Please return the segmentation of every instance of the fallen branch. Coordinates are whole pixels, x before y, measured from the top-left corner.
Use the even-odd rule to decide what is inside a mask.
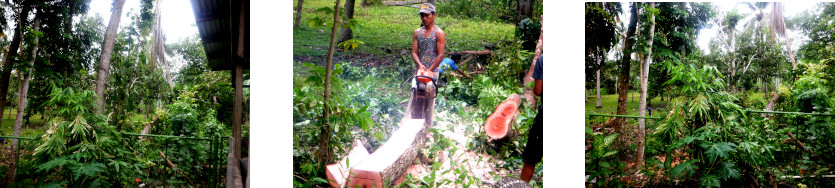
[[[175,165],[169,160],[167,158],[161,151],[158,151],[158,152],[160,155],[174,171],[178,173],[184,177],[189,181],[190,185],[195,185],[190,178],[180,171],[181,170],[176,169],[176,165]]]
[[[487,55],[487,54],[491,55],[495,55],[494,54],[491,50],[487,49],[479,51],[467,51],[449,52],[445,53],[448,54],[454,54],[452,53],[465,54],[482,55]]]
[[[383,1],[382,3],[389,6],[402,6],[414,4],[424,3],[424,1],[422,0],[414,0],[412,1]]]
[[[809,152],[809,151],[804,144],[797,139],[791,132],[787,132],[787,133],[790,137],[791,139],[796,141],[803,150]]]

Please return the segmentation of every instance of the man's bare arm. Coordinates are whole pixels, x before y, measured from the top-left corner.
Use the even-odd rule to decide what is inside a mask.
[[[434,71],[440,64],[442,61],[444,57],[445,51],[445,33],[441,30],[439,29],[437,34],[436,35],[437,41],[437,45],[436,47],[438,55],[435,59],[431,66],[429,68],[430,71]]]

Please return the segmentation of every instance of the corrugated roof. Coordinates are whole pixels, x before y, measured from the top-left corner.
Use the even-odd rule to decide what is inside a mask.
[[[208,65],[213,71],[224,70],[232,70],[234,67],[234,62],[240,62],[244,64],[244,69],[249,69],[249,8],[248,1],[226,0],[191,0],[193,10],[195,19],[208,61]],[[242,11],[244,12],[244,28],[243,57],[238,56],[239,28],[241,20],[240,16]]]

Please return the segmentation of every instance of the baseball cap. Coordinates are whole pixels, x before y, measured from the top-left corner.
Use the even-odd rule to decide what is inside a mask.
[[[421,7],[419,13],[420,14],[425,14],[434,13],[435,11],[435,6],[430,3],[424,3]]]

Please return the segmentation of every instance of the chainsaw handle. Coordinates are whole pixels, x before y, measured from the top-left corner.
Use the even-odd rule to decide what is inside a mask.
[[[437,86],[436,78],[435,80],[433,77],[421,75],[415,75],[414,78],[416,78],[421,77],[430,79],[433,83],[434,84]]]

